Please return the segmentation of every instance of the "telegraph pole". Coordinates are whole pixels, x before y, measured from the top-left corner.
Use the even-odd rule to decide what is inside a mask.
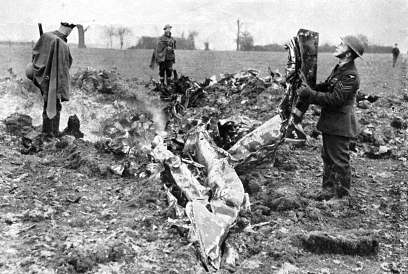
[[[236,46],[236,50],[239,51],[240,49],[240,21],[238,18],[237,23],[237,33]]]

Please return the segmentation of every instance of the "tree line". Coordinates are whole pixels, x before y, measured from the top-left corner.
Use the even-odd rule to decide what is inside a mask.
[[[238,20],[237,22],[238,28],[237,37],[235,41],[237,45],[237,51],[265,51],[282,52],[286,51],[284,44],[273,43],[265,45],[255,45],[253,36],[250,32],[239,30],[243,23]],[[123,49],[125,37],[132,34],[132,32],[130,28],[123,26],[108,25],[103,27],[103,33],[107,41],[107,46],[111,48],[113,47],[113,42],[114,38],[119,38],[120,49]],[[181,37],[173,37],[176,41],[177,49],[196,50],[195,39],[199,32],[193,30],[188,33],[187,37],[182,32]],[[392,46],[384,46],[369,43],[367,36],[361,34],[357,35],[366,46],[366,53],[390,53],[392,49]],[[156,46],[158,41],[158,37],[142,36],[135,45],[130,47],[129,49],[154,49]],[[85,32],[90,28],[89,26],[85,28],[81,25],[78,25],[78,48],[85,48]],[[337,46],[327,43],[318,46],[319,52],[334,52],[336,47]],[[0,44],[18,44],[18,42],[4,41],[0,41]],[[209,50],[209,42],[204,42],[205,50]],[[25,44],[25,42],[21,42],[21,44]]]
[[[133,32],[127,27],[121,26],[114,27],[116,26],[111,25],[109,26],[105,26],[104,29],[104,34],[108,39],[108,44],[112,49],[113,39],[115,37],[119,37],[120,49],[122,49],[124,44],[124,40],[125,36],[129,35]]]
[[[270,51],[281,52],[286,51],[285,46],[281,44],[274,43],[265,45],[255,45],[253,36],[247,31],[243,31],[245,32],[240,33],[239,37],[237,38],[239,42],[239,47],[236,47],[241,51]],[[364,43],[366,48],[365,51],[367,53],[390,53],[392,49],[392,46],[385,46],[373,44],[369,43],[367,36],[361,34],[357,34],[358,38]],[[319,52],[335,52],[336,46],[328,43],[324,43],[318,47]]]
[[[196,48],[195,42],[195,38],[198,34],[198,31],[190,31],[186,38],[184,32],[181,35],[181,37],[173,37],[176,41],[176,49],[195,50]],[[157,45],[158,41],[158,37],[144,36],[142,36],[138,41],[138,43],[134,46],[130,47],[130,49],[154,49]]]

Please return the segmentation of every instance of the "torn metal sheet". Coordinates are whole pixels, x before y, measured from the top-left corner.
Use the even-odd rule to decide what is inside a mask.
[[[170,171],[172,179],[177,186],[181,191],[188,201],[198,200],[202,201],[207,204],[208,198],[208,193],[209,189],[205,186],[201,185],[188,168],[186,164],[181,161],[180,157],[176,156],[171,152],[167,148],[162,138],[158,136],[154,140],[154,148],[151,154],[158,161],[162,162],[165,166]]]
[[[228,153],[215,145],[207,141],[211,139],[207,131],[197,128],[195,132],[191,133],[186,142],[184,149],[185,152],[190,152],[194,153],[197,159],[198,163],[202,164],[209,170],[216,160],[227,157]]]
[[[235,267],[239,259],[239,255],[237,251],[231,244],[227,243],[225,245],[225,249],[224,253],[225,261],[224,260],[225,265],[227,265],[231,267]]]
[[[232,226],[237,218],[239,214],[239,210],[236,208],[232,206],[227,205],[224,200],[211,200],[210,202],[211,210],[213,214],[222,219],[227,226]]]
[[[228,162],[227,158],[217,160],[216,159],[208,169],[208,173],[207,180],[208,184],[213,191],[213,200],[222,200],[228,205],[238,208],[242,205],[244,198],[244,189],[242,183],[234,169]]]
[[[231,147],[228,151],[233,157],[239,161],[244,160],[252,154],[265,146],[276,144],[282,140],[283,135],[281,131],[282,121],[280,115],[275,115],[275,116],[239,140],[235,145]]]
[[[153,149],[150,154],[152,155],[152,156],[156,161],[163,162],[168,159],[169,159],[174,156],[174,154],[168,150],[167,149],[167,148],[162,137],[158,135],[153,139],[152,143],[152,147]]]
[[[220,248],[229,230],[235,223],[244,201],[245,197],[244,189],[242,183],[234,169],[228,161],[229,156],[227,152],[215,146],[212,142],[207,132],[199,129],[197,129],[194,133],[189,136],[186,149],[191,152],[194,152],[196,158],[199,163],[204,165],[207,169],[207,182],[213,193],[210,202],[211,211],[203,205],[199,205],[195,202],[189,203],[186,212],[192,224],[192,236],[200,243],[200,253],[204,263],[217,269],[220,267],[221,259],[221,255]]]
[[[169,208],[174,208],[175,215],[179,218],[183,217],[183,216],[185,212],[184,208],[179,205],[178,206],[177,198],[172,194],[168,188],[164,185],[164,189],[165,188],[168,205]]]
[[[233,115],[233,116],[223,119],[221,119],[218,121],[219,125],[223,126],[228,123],[232,123],[240,127],[240,128],[249,129],[253,127],[254,126],[260,126],[262,123],[260,121],[253,119],[250,118],[244,115]]]
[[[228,205],[239,208],[242,204],[244,199],[244,189],[242,183],[231,164],[228,161],[229,154],[212,143],[211,144],[209,135],[204,131],[199,130],[190,136],[187,142],[188,146],[185,150],[193,151],[199,163],[207,167],[207,183],[213,192],[213,200],[221,199]]]
[[[178,156],[173,156],[165,161],[165,165],[168,167],[175,182],[185,196],[189,201],[197,200],[201,200],[206,203],[208,200],[208,194],[209,190],[206,186],[201,185],[188,168],[186,164],[184,164]]]
[[[193,240],[199,243],[201,250],[199,250],[201,258],[206,266],[211,266],[218,270],[221,263],[221,246],[227,235],[230,227],[223,221],[223,219],[212,213],[201,203],[194,201],[186,204],[186,213],[191,222],[191,229],[190,234]]]
[[[262,122],[252,119],[244,115],[235,115],[225,119],[220,119],[217,124],[218,128],[218,135],[215,140],[219,146],[224,149],[228,149],[233,146],[236,142],[247,134],[254,129],[260,126]]]

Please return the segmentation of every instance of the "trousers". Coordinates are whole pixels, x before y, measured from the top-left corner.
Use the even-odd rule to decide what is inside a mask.
[[[60,134],[59,133],[60,113],[62,108],[61,101],[57,97],[56,108],[57,112],[55,116],[52,119],[48,118],[46,108],[47,110],[47,101],[44,101],[43,111],[42,115],[43,119],[42,132],[47,136],[52,137],[56,137]]]
[[[393,66],[394,68],[397,62],[398,56],[399,55],[393,55]]]
[[[163,62],[160,62],[159,65],[159,72],[160,80],[164,80],[165,75],[167,79],[170,79],[172,76],[172,71],[173,61],[167,60]]]
[[[321,154],[323,162],[323,172],[322,185],[323,189],[332,189],[336,191],[337,195],[341,197],[349,194],[351,183],[351,177],[350,154],[349,146],[350,144],[351,138],[347,137],[327,134],[323,133],[323,144]]]

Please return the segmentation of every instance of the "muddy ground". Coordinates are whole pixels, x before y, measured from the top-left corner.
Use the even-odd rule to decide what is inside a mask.
[[[129,177],[116,175],[111,167],[124,162],[123,156],[105,151],[91,142],[102,136],[96,134],[92,140],[70,139],[64,144],[58,141],[44,143],[41,151],[23,155],[21,137],[15,131],[12,135],[2,122],[0,130],[0,190],[2,194],[0,202],[0,273],[206,273],[196,253],[196,247],[188,241],[186,229],[177,225],[174,212],[169,208],[160,176],[150,176],[148,165],[151,161],[145,148],[152,139],[154,131],[162,130],[162,126],[152,125],[143,127],[147,133],[138,139],[138,151],[133,172]],[[351,198],[321,202],[308,198],[307,194],[319,189],[322,171],[320,155],[321,138],[318,136],[303,146],[284,144],[279,148],[275,159],[266,159],[257,165],[237,171],[251,200],[251,214],[245,217],[254,227],[249,231],[238,225],[232,229],[227,239],[238,251],[239,258],[235,267],[222,267],[219,273],[332,273],[408,273],[408,193],[407,130],[405,124],[408,118],[407,64],[402,61],[396,69],[376,80],[380,86],[376,92],[381,98],[356,110],[366,135],[360,137],[352,154],[353,180]],[[369,256],[347,255],[328,253],[318,254],[305,250],[297,237],[312,231],[321,231],[329,233],[371,233],[379,243],[378,254]],[[280,94],[264,94],[260,96],[246,96],[246,101],[235,97],[226,102],[218,100],[219,105],[201,106],[220,108],[223,115],[244,114],[251,118],[264,121],[273,116]],[[114,93],[95,96],[96,100],[87,105],[89,112],[99,108],[111,110],[105,113],[118,113],[121,108],[120,102],[129,100],[130,96],[118,98]],[[142,83],[126,83],[133,90],[143,91],[144,96],[156,98],[153,105],[161,107],[157,95]],[[305,119],[305,130],[315,136],[316,110],[310,109]],[[3,95],[8,94],[11,88],[20,87],[18,79],[10,77],[1,81]],[[140,113],[144,113],[154,121],[157,117],[154,110],[144,107],[139,92],[139,103],[134,104],[140,119]],[[294,202],[277,207],[274,200],[281,197],[295,197]],[[99,113],[88,113],[80,115],[80,120],[98,118]],[[24,101],[33,97],[31,92],[21,88]],[[77,98],[85,98],[88,92],[77,92]],[[397,115],[401,124],[390,126]],[[377,153],[380,146],[390,150],[383,153]],[[296,269],[291,272],[283,272],[282,267]]]

